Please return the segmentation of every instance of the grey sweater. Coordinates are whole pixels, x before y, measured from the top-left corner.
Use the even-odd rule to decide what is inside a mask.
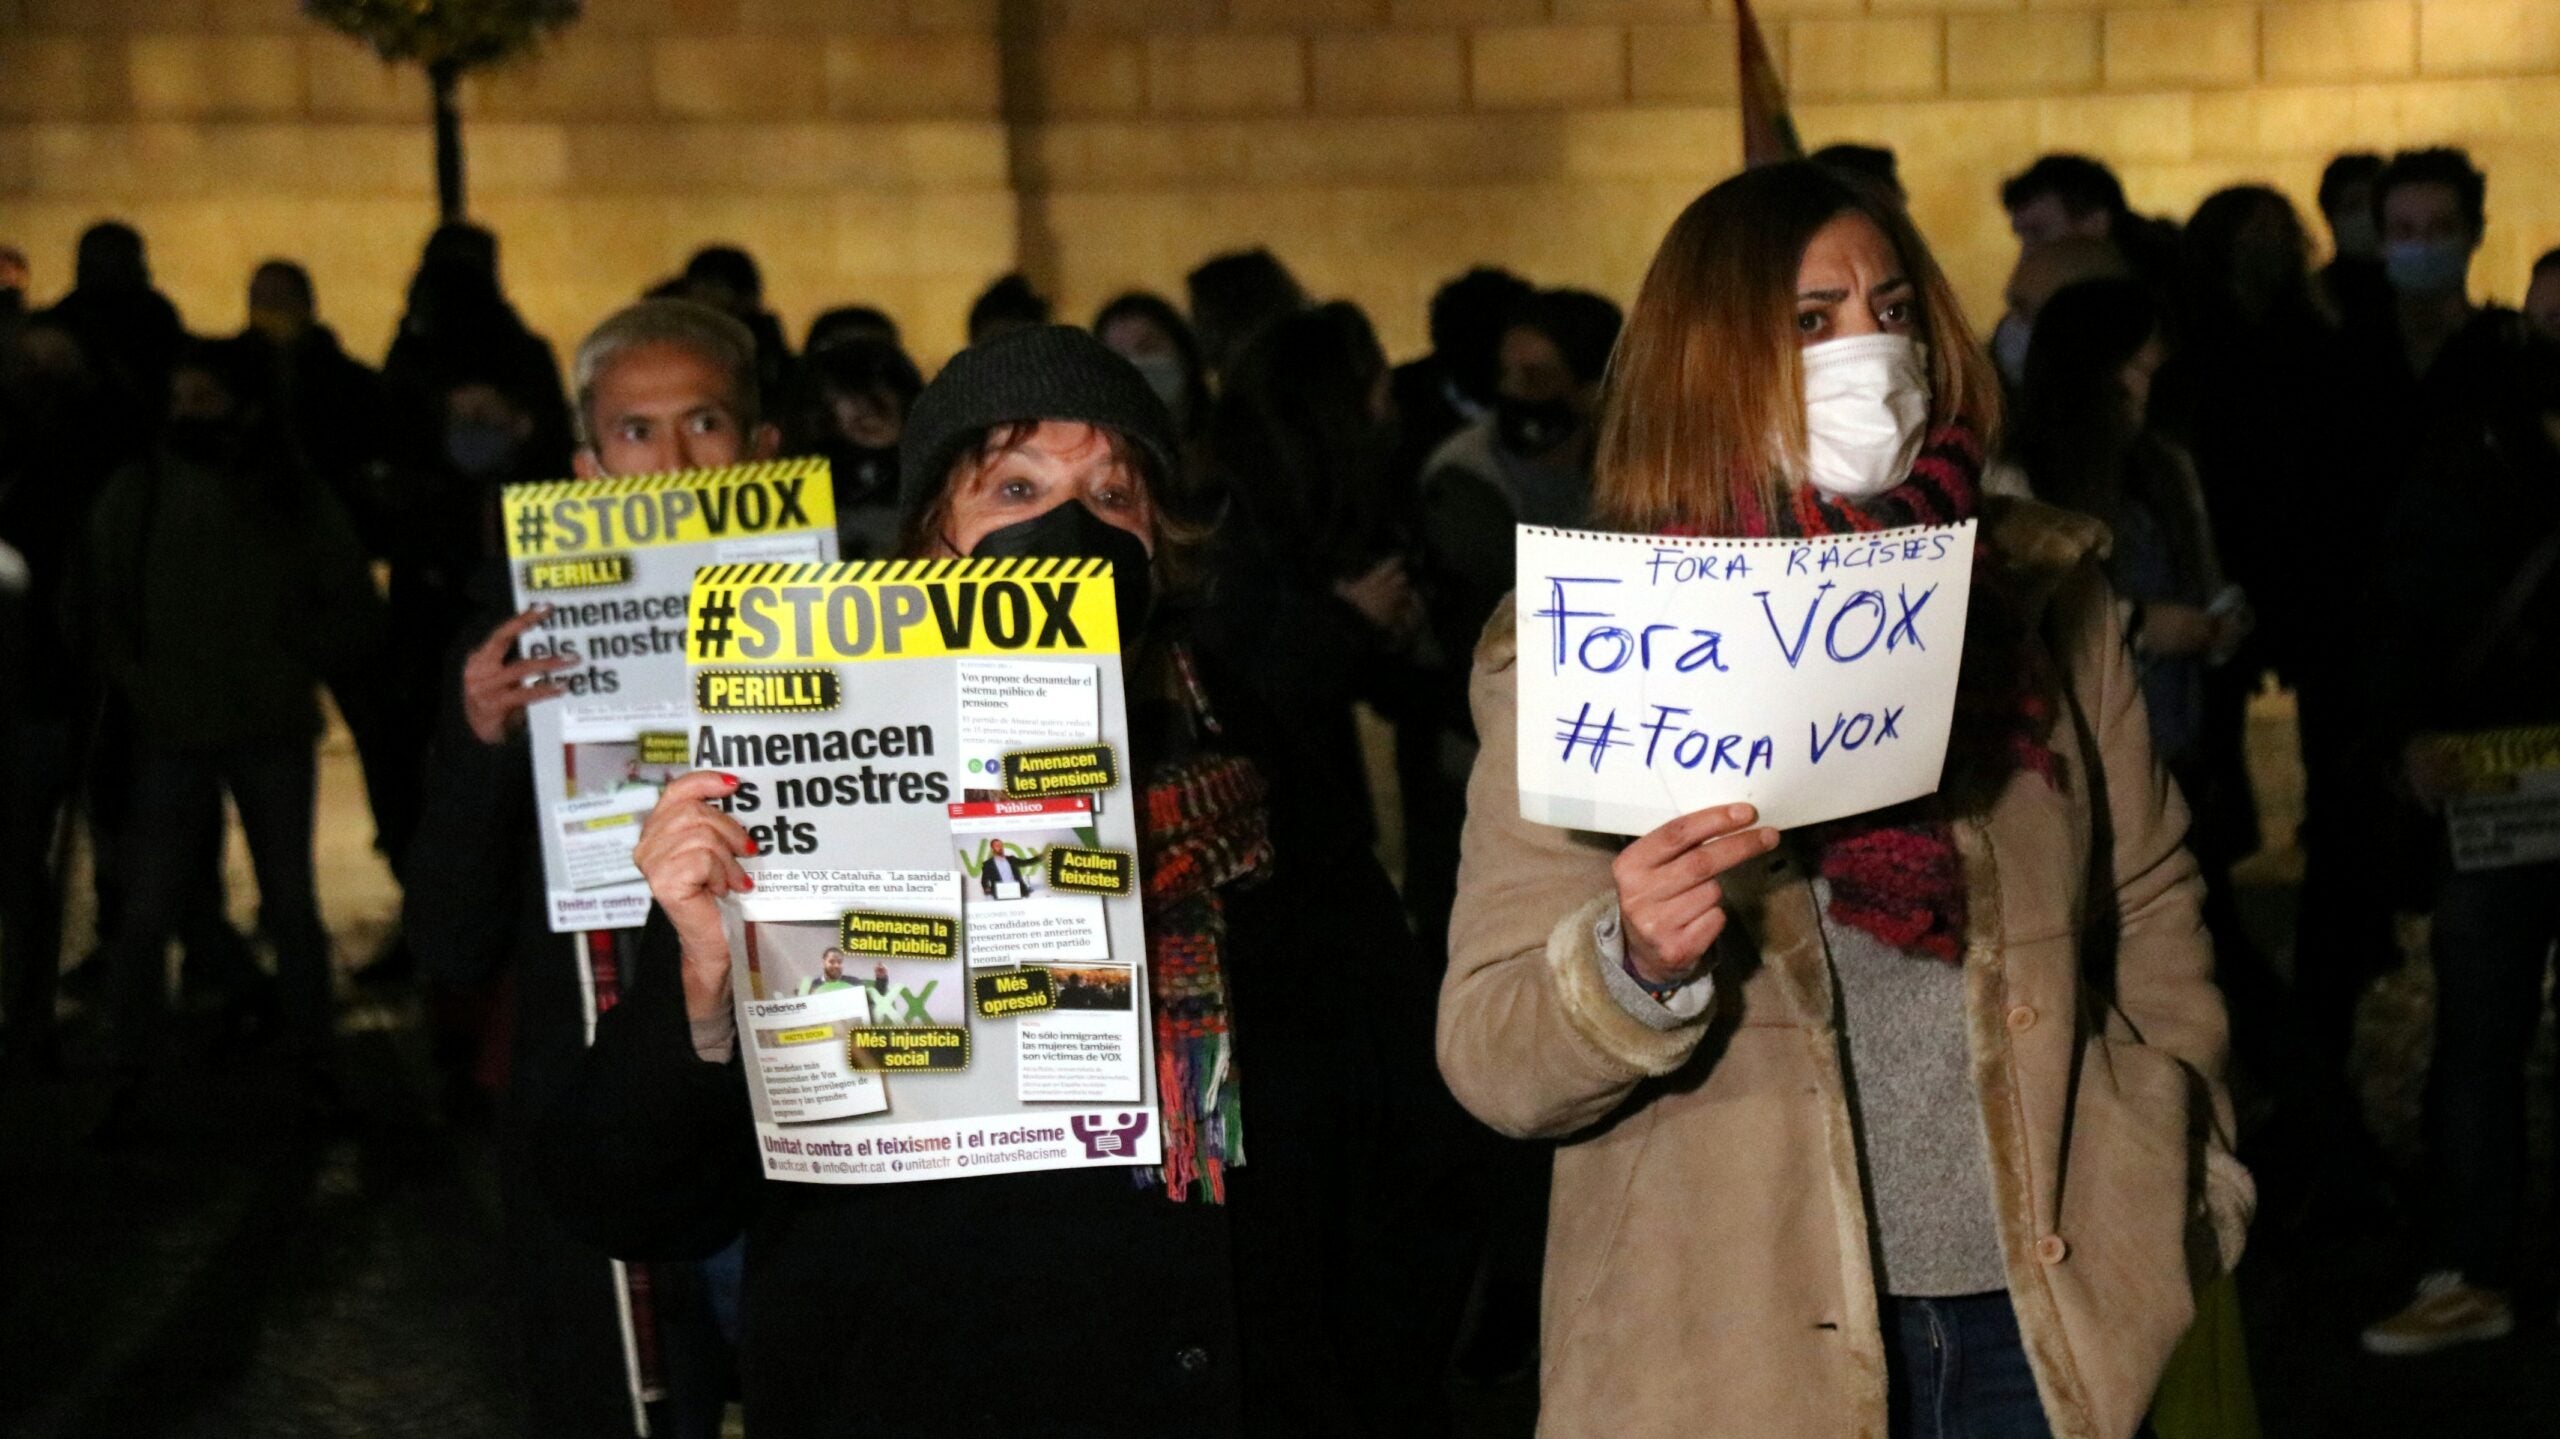
[[[1829,919],[1827,883],[1816,881],[1816,901],[1842,1007],[1843,1058],[1869,1206],[1868,1225],[1883,1290],[1904,1297],[1942,1297],[2002,1290],[2006,1280],[1963,1012],[1964,974],[1961,966],[1895,950],[1868,934]],[[1655,1027],[1669,1028],[1703,1011],[1713,986],[1706,974],[1664,1000],[1656,1000],[1624,972],[1617,913],[1603,914],[1594,933],[1609,990],[1629,1013]]]

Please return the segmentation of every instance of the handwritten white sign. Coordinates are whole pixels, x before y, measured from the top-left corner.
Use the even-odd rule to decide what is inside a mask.
[[[1603,833],[1642,834],[1679,815],[1722,803],[1751,802],[1765,824],[1785,829],[1872,810],[1936,790],[1951,728],[1976,540],[1970,523],[1805,539],[1720,539],[1625,535],[1520,527],[1516,594],[1519,782],[1522,816],[1534,822]]]

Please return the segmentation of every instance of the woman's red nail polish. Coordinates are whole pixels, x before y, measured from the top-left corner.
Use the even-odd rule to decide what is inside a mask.
[[[744,890],[751,890],[755,887],[751,876],[741,875],[739,882],[739,887]]]
[[[745,842],[746,846],[744,853],[749,856],[754,856],[760,854],[760,847],[753,838],[749,837]]]
[[[735,788],[741,783],[736,775],[724,772],[719,776],[728,787]]]

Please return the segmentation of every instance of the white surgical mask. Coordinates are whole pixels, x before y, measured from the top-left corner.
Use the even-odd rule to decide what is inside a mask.
[[[2025,367],[2032,336],[2031,325],[2014,312],[2006,313],[1993,331],[1990,348],[1996,365],[2004,379],[2014,389],[2022,389],[2025,382]]]
[[[1827,341],[1802,350],[1806,406],[1808,481],[1828,497],[1849,500],[1870,499],[1904,482],[1919,452],[1932,406],[1924,347],[1902,335],[1874,334]]]

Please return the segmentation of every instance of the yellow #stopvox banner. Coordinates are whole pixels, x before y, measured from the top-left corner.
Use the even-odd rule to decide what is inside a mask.
[[[2509,788],[2518,776],[2538,771],[2560,769],[2560,725],[2431,736],[2424,743],[2436,749],[2457,768],[2458,787],[2469,793],[2494,792]]]
[[[817,564],[737,564],[697,569],[689,605],[687,654],[693,665],[831,663],[958,656],[1024,657],[1117,653],[1120,644],[1109,561],[1078,558],[953,559]]]
[[[824,458],[806,457],[719,468],[610,479],[553,481],[508,486],[503,492],[508,557],[512,561],[623,551],[720,540],[738,540],[789,531],[833,527],[835,520],[829,466]]]

